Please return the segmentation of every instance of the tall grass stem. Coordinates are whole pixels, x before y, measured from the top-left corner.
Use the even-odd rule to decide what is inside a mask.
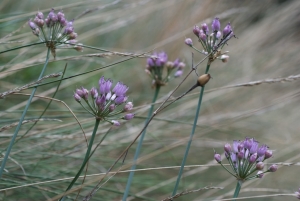
[[[177,191],[180,181],[183,171],[188,155],[189,151],[192,141],[195,131],[197,124],[198,119],[201,106],[203,96],[205,87],[204,85],[203,87],[201,87],[200,93],[198,101],[198,104],[194,121],[191,133],[189,139],[186,149],[181,165],[177,178],[174,189],[173,190],[172,196],[176,195]],[[205,73],[208,73],[210,66],[210,64],[207,64],[206,70]]]
[[[130,173],[127,182],[124,194],[123,195],[122,201],[126,201],[127,198],[129,193],[131,184],[133,179],[134,173],[135,168],[136,170],[136,162],[139,156],[142,145],[146,131],[146,128],[141,135],[137,147],[134,157],[134,163],[131,168],[132,171]],[[154,107],[154,103],[156,102],[160,89],[160,86],[157,86],[155,90],[155,91],[152,102],[151,106],[149,110],[147,118],[145,122],[145,126],[147,124],[149,120],[152,115]]]
[[[9,155],[16,138],[21,126],[27,112],[31,102],[37,89],[37,85],[36,87],[34,87],[23,112],[18,124],[10,142],[10,143],[7,149],[1,165],[0,172],[0,179],[1,179],[3,172],[4,169]],[[39,76],[38,80],[42,77],[45,71],[49,60],[50,52],[50,48],[48,48],[46,58],[46,60],[42,70]]]

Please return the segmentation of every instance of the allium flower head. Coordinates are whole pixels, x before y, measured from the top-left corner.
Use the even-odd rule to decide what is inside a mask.
[[[112,87],[113,81],[110,79],[106,79],[102,76],[99,81],[99,88],[98,90],[94,87],[89,91],[83,87],[76,89],[74,95],[74,99],[81,104],[81,105],[98,119],[103,120],[109,122],[114,125],[119,126],[120,122],[116,120],[116,118],[121,119],[130,120],[135,116],[132,113],[124,114],[133,109],[133,102],[127,102],[127,97],[126,93],[128,89],[126,85],[121,82],[117,83],[113,89]],[[82,105],[82,99],[87,103],[87,107]],[[123,117],[119,114],[124,113]],[[88,95],[91,94],[91,96]]]
[[[234,140],[232,146],[230,144],[226,143],[224,147],[226,157],[232,169],[231,174],[239,180],[243,181],[252,179],[257,178],[261,178],[265,172],[275,172],[277,169],[277,165],[272,165],[265,171],[263,171],[265,166],[264,161],[267,157],[265,156],[271,157],[272,153],[266,145],[262,145],[258,148],[259,143],[253,138],[246,137],[246,140],[240,141]],[[216,160],[217,154],[216,156],[216,152],[214,157]],[[223,164],[219,160],[218,163]]]
[[[196,24],[193,29],[193,32],[197,37],[203,48],[202,53],[207,54],[205,55],[210,54],[209,57],[209,61],[212,62],[216,59],[220,59],[224,62],[228,62],[228,56],[225,54],[228,52],[222,53],[221,54],[221,50],[230,38],[234,36],[232,28],[229,22],[222,31],[224,32],[221,32],[221,24],[219,18],[214,18],[211,25],[212,29],[210,33],[209,26],[205,23],[203,23],[199,28]],[[193,48],[193,49],[197,49],[193,46],[192,38],[187,38],[186,40],[185,38],[185,44]]]
[[[152,87],[163,86],[167,84],[171,76],[170,77],[171,72],[175,69],[174,77],[180,77],[183,73],[183,69],[186,65],[178,59],[172,62],[173,61],[168,61],[168,55],[164,52],[160,52],[158,53],[153,53],[152,57],[147,59],[146,73],[149,74],[152,79]],[[164,69],[167,69],[167,75],[164,75]]]
[[[78,44],[74,43],[74,38],[77,38],[77,33],[74,32],[73,21],[67,21],[62,10],[57,13],[56,14],[54,9],[52,9],[44,20],[44,16],[42,12],[38,12],[35,17],[33,21],[31,20],[27,23],[32,30],[33,34],[37,36],[43,42],[45,42],[46,46],[51,49],[51,52],[55,58],[56,55],[56,49],[61,47],[68,48],[72,48],[78,51],[82,51],[82,45],[80,49]],[[73,40],[72,42],[69,41]]]

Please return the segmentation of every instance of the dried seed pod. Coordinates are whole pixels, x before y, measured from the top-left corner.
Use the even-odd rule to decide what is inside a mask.
[[[204,74],[198,77],[200,78],[197,79],[197,83],[199,87],[200,86],[203,87],[210,79],[211,78],[210,74]]]

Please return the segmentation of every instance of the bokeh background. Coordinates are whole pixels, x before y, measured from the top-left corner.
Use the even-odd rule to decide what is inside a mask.
[[[224,144],[233,140],[253,137],[273,150],[273,156],[267,163],[297,163],[289,166],[280,164],[277,173],[268,174],[262,179],[249,181],[244,184],[240,196],[252,196],[295,192],[300,187],[299,178],[300,138],[299,81],[281,82],[244,87],[223,88],[232,85],[299,74],[300,0],[267,0],[255,1],[219,0],[215,1],[205,0],[139,0],[118,1],[92,0],[81,1],[73,0],[24,0],[20,1],[2,0],[0,4],[0,51],[38,41],[27,25],[28,19],[33,18],[38,10],[43,11],[46,16],[51,8],[62,9],[69,20],[75,18],[74,27],[79,36],[77,40],[86,45],[95,46],[113,51],[139,53],[151,51],[166,51],[171,61],[180,58],[186,63],[185,75],[191,67],[191,56],[193,51],[195,63],[204,57],[184,44],[184,38],[191,37],[198,48],[201,48],[192,32],[193,26],[205,22],[210,24],[215,16],[219,17],[223,28],[230,21],[237,37],[230,40],[224,50],[229,51],[230,59],[226,64],[216,60],[212,65],[210,71],[213,79],[207,84],[196,132],[187,161],[187,166],[194,165],[186,168],[178,191],[198,189],[207,186],[221,186],[224,190],[207,190],[183,196],[175,200],[211,200],[231,197],[236,184],[236,180],[220,167],[213,159],[214,148],[217,152],[222,153]],[[61,102],[53,101],[43,118],[59,119],[63,122],[51,121],[39,122],[30,132],[20,139],[32,124],[23,125],[6,166],[6,172],[0,183],[0,200],[49,200],[64,191],[80,166],[86,150],[86,143],[79,126],[70,112]],[[136,172],[131,188],[129,200],[161,200],[171,195],[178,172],[185,149],[186,143],[191,130],[200,89],[196,90],[171,106],[152,121],[148,128],[141,155],[143,159],[136,168],[158,168]],[[145,72],[146,58],[136,58],[110,67],[63,81],[55,98],[65,102],[72,110],[78,118],[89,139],[93,128],[94,121],[73,98],[73,92],[77,87],[84,86],[89,89],[93,86],[97,86],[98,80],[103,75],[117,81],[122,81],[129,86],[129,99],[133,101],[135,106],[136,118],[120,127],[109,130],[109,135],[96,151],[89,164],[88,175],[106,172],[109,167],[141,130],[154,92],[151,88],[151,81]],[[2,92],[21,86],[36,80],[45,61],[46,46],[40,45],[0,54],[0,88]],[[67,62],[66,77],[96,69],[127,58],[119,56],[99,57],[85,57],[81,55],[101,52],[85,48],[83,52],[72,50],[57,50],[57,60],[51,59],[45,74],[62,72]],[[23,95],[11,95],[0,101],[0,127],[4,126],[18,121],[28,97]],[[111,178],[94,196],[92,200],[121,200],[129,173],[120,173]],[[40,115],[50,100],[35,98],[25,119],[34,119]],[[11,128],[0,133],[1,156],[4,152],[15,129]],[[163,100],[180,82],[183,78],[174,79],[161,90],[158,102]],[[58,82],[37,88],[37,95],[52,97]],[[194,84],[197,76],[192,74],[173,96],[178,96]],[[89,184],[82,189],[78,200],[81,200],[98,182],[90,182],[98,176],[91,176],[86,179]],[[95,142],[98,142],[111,126],[106,123],[100,125]],[[295,197],[277,197],[257,198],[257,200],[295,200]],[[129,151],[125,164],[131,164],[136,144]],[[198,73],[204,73],[205,61],[198,69]],[[73,192],[68,199],[72,200],[77,196]],[[31,93],[27,89],[24,93]],[[48,181],[62,179],[54,182]]]

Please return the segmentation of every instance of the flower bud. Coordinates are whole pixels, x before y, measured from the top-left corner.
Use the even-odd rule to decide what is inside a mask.
[[[183,72],[182,70],[177,70],[174,75],[175,78],[182,76]]]
[[[264,176],[263,171],[258,171],[256,175],[257,178],[262,178]]]
[[[98,95],[98,92],[96,88],[94,86],[90,91],[91,95],[93,99],[96,99]]]
[[[275,164],[274,164],[270,166],[268,170],[270,172],[276,172],[278,168],[279,167]]]
[[[216,17],[213,21],[212,24],[212,28],[213,32],[215,32],[220,30],[220,23],[219,18]]]
[[[216,38],[219,39],[221,36],[221,32],[219,30],[216,34]]]
[[[69,34],[69,39],[72,40],[77,38],[77,33],[73,32]]]
[[[200,86],[203,87],[210,79],[211,78],[210,74],[204,74],[198,77],[200,78],[197,79],[197,83],[199,87]]]
[[[259,170],[263,170],[264,166],[264,163],[262,162],[258,162],[256,165],[256,169]]]
[[[120,122],[115,120],[112,120],[111,123],[115,126],[120,126]]]
[[[206,34],[202,33],[201,33],[200,32],[199,38],[204,42],[206,42],[206,37],[207,39]]]
[[[132,120],[130,119],[134,118],[135,115],[132,113],[128,113],[130,114],[126,114],[123,118],[126,120]]]
[[[33,30],[35,30],[37,27],[35,23],[29,20],[28,23],[29,27]]]
[[[74,98],[77,102],[81,102],[81,98],[75,91],[74,96]]]
[[[208,34],[209,33],[209,29],[206,23],[203,23],[201,26],[202,29],[205,34]]]
[[[38,19],[43,19],[44,17],[44,16],[42,12],[38,12],[36,15],[36,17],[40,18]]]
[[[81,45],[83,44],[79,43],[78,44],[74,46],[74,49],[79,52],[83,52],[83,47]]]
[[[115,110],[116,106],[115,104],[111,104],[109,107],[109,111],[111,112]]]
[[[243,159],[245,154],[244,151],[245,150],[240,150],[237,154],[238,159]]]
[[[199,37],[200,31],[200,29],[196,24],[193,29],[193,33],[198,37]]]
[[[267,150],[265,153],[265,159],[269,159],[268,158],[272,157],[272,151],[271,150]]]
[[[193,43],[191,38],[186,38],[185,40],[185,44],[191,47],[193,46]]]
[[[230,153],[231,151],[231,145],[228,143],[227,143],[224,145],[224,149],[226,153]]]
[[[133,108],[133,103],[131,102],[127,102],[125,105],[123,110],[126,112],[131,111]]]
[[[219,163],[221,162],[221,158],[220,154],[215,153],[214,155],[214,159]]]
[[[226,37],[232,30],[230,23],[230,21],[225,27],[223,30],[223,37]]]
[[[251,163],[251,164],[255,162],[257,158],[257,153],[255,153],[251,155],[249,159],[249,163]]]
[[[221,55],[220,59],[221,59],[223,63],[226,63],[228,61],[229,57],[228,55]]]
[[[181,70],[185,67],[185,63],[181,62],[178,64],[178,69]]]
[[[169,60],[166,64],[166,67],[169,69],[173,69],[174,67],[174,63],[170,61]]]

